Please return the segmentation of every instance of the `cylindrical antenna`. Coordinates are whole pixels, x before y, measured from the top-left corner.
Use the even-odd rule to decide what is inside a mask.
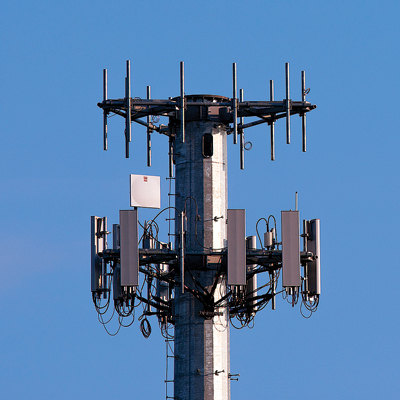
[[[305,152],[306,152],[306,113],[303,113],[302,116],[302,151]],[[305,78],[305,71],[301,71],[302,89],[302,101],[304,102],[306,101],[306,97]]]
[[[296,190],[295,195],[295,211],[298,211],[298,193]]]
[[[237,108],[237,74],[236,63],[233,63],[233,100],[232,98],[233,104],[233,143],[237,145],[237,113],[238,115]]]
[[[181,101],[180,107],[181,127],[182,139],[183,144],[185,141],[185,90],[184,83],[185,79],[184,74],[184,63],[182,60],[180,63],[180,103]]]
[[[287,144],[290,144],[290,84],[289,67],[289,63],[285,63],[286,81],[286,134]]]
[[[126,158],[129,158],[129,142],[131,142],[131,106],[130,73],[130,60],[127,60],[126,65],[127,72],[126,81],[125,99],[126,103],[126,126],[125,130],[126,140]]]
[[[244,170],[244,130],[242,127],[240,130],[240,169]],[[239,102],[243,102],[244,97],[244,93],[243,89],[240,89],[239,92]],[[240,117],[240,125],[243,125],[244,121],[244,117]]]
[[[275,159],[275,131],[274,127],[275,127],[274,123],[274,119],[272,119],[270,126],[270,130],[271,148],[271,160],[274,161]],[[274,81],[272,80],[270,80],[270,101],[274,101]]]
[[[147,132],[147,166],[150,167],[151,165],[151,136],[152,130],[150,127],[151,120],[151,116],[149,114],[147,117],[147,125],[148,123]],[[147,98],[148,100],[151,99],[151,87],[149,86],[147,86]]]
[[[108,113],[104,108],[103,110],[103,136],[104,150],[108,150],[108,134],[107,119]],[[107,100],[108,96],[108,90],[107,73],[107,69],[103,69],[103,103]]]

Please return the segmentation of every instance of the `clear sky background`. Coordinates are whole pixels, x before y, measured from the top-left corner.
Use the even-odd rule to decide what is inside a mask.
[[[301,100],[301,69],[306,71],[307,100],[319,107],[308,115],[308,152],[301,152],[301,119],[292,117],[292,145],[285,145],[285,121],[276,124],[276,162],[269,161],[269,129],[264,125],[245,131],[254,148],[246,153],[246,170],[239,170],[239,148],[229,144],[229,208],[247,208],[247,235],[255,234],[256,220],[273,213],[280,221],[280,211],[294,208],[296,190],[302,219],[321,218],[322,264],[322,293],[318,311],[309,320],[280,298],[275,312],[268,308],[257,315],[254,329],[231,330],[231,374],[240,373],[240,381],[231,383],[232,399],[373,399],[396,398],[400,392],[399,361],[399,206],[399,134],[396,96],[399,91],[400,4],[395,1],[280,1],[146,1],[22,1],[3,2],[0,15],[0,89],[1,93],[0,144],[0,233],[2,249],[0,260],[0,399],[164,399],[165,344],[153,317],[153,333],[147,341],[140,333],[138,322],[110,338],[97,320],[90,293],[90,215],[108,216],[110,225],[118,222],[118,210],[129,208],[129,173],[161,175],[163,207],[167,205],[167,139],[153,135],[153,168],[146,168],[145,129],[134,124],[130,159],[124,159],[123,118],[115,117],[109,123],[109,152],[102,151],[102,113],[96,104],[102,100],[102,69],[109,69],[109,98],[124,97],[125,60],[131,59],[133,97],[146,97],[146,85],[151,85],[153,99],[179,95],[179,61],[185,61],[186,93],[211,93],[230,97],[232,61],[237,63],[239,85],[248,100],[269,100],[269,79],[275,79],[275,99],[285,98],[285,61],[290,63],[292,100]],[[141,220],[155,216],[154,212],[140,211]],[[165,223],[160,236],[166,239]]]

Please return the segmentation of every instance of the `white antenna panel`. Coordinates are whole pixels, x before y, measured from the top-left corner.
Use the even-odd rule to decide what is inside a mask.
[[[160,176],[138,175],[130,174],[130,207],[156,208],[160,208]]]

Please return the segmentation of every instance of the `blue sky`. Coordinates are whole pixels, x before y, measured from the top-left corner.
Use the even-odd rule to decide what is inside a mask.
[[[146,97],[146,85],[151,85],[153,99],[179,95],[179,61],[185,61],[186,93],[211,93],[231,97],[231,62],[237,62],[239,88],[243,88],[246,100],[267,100],[270,78],[275,80],[275,99],[285,98],[284,63],[290,62],[292,99],[300,100],[300,70],[306,70],[306,86],[312,88],[307,99],[319,107],[308,115],[308,152],[301,153],[301,119],[292,117],[292,145],[285,145],[285,121],[276,124],[276,162],[270,162],[268,127],[260,126],[246,130],[246,140],[253,142],[253,150],[246,152],[246,170],[239,170],[239,148],[229,144],[229,208],[247,208],[247,234],[254,234],[257,219],[294,207],[294,192],[298,190],[301,219],[321,218],[322,292],[318,312],[308,321],[282,299],[277,300],[277,311],[266,309],[257,315],[254,329],[231,330],[231,373],[240,373],[239,382],[232,382],[232,400],[245,398],[354,399],[394,398],[399,392],[399,341],[398,282],[400,277],[398,256],[399,140],[395,98],[399,90],[400,5],[394,1],[279,2],[203,1],[120,1],[114,7],[107,1],[27,2],[17,0],[3,4],[0,19],[0,79],[2,114],[0,121],[0,212],[2,249],[0,291],[0,398],[59,399],[115,398],[160,399],[164,397],[165,345],[154,320],[151,338],[143,339],[137,323],[110,338],[99,323],[90,296],[90,215],[108,215],[110,225],[118,222],[118,210],[129,208],[128,178],[130,173],[162,176],[162,206],[167,206],[167,142],[163,136],[153,138],[153,168],[146,168],[145,129],[134,125],[130,160],[124,158],[122,118],[109,120],[109,152],[102,151],[102,111],[95,105],[102,100],[102,69],[109,69],[109,98],[124,97],[125,60],[131,59],[132,96]],[[153,211],[142,211],[141,219],[153,217]]]

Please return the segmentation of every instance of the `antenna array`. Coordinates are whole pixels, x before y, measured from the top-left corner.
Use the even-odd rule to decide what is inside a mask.
[[[235,62],[232,68],[232,98],[210,95],[185,95],[184,63],[180,62],[180,96],[167,99],[152,99],[150,85],[145,100],[131,97],[130,61],[126,62],[125,97],[121,99],[107,99],[107,70],[103,70],[103,101],[97,105],[103,110],[103,134],[104,150],[108,149],[108,130],[107,119],[110,113],[125,117],[125,157],[129,158],[129,144],[132,140],[132,121],[147,128],[147,165],[151,167],[152,133],[157,132],[168,137],[169,179],[175,179],[175,205],[161,210],[153,220],[139,223],[139,209],[121,210],[119,224],[113,224],[113,248],[107,248],[107,218],[92,217],[92,296],[101,321],[108,321],[103,317],[113,299],[120,326],[128,326],[133,323],[135,311],[141,303],[144,308],[139,318],[141,331],[146,338],[151,334],[151,327],[147,317],[157,315],[162,334],[169,343],[174,338],[175,395],[165,398],[229,400],[230,396],[230,380],[239,374],[231,374],[229,362],[229,321],[236,329],[252,325],[256,314],[269,303],[276,310],[276,295],[281,292],[292,306],[299,302],[311,315],[318,307],[320,292],[320,220],[316,219],[303,221],[303,232],[300,236],[300,216],[297,207],[297,193],[295,211],[281,211],[281,241],[279,241],[276,217],[260,218],[255,225],[256,236],[246,236],[246,210],[227,209],[227,175],[226,144],[227,136],[232,135],[234,144],[240,143],[240,168],[244,170],[245,129],[265,123],[270,126],[271,160],[275,160],[275,121],[286,118],[286,143],[291,141],[291,116],[297,114],[302,117],[302,150],[306,152],[306,114],[317,107],[306,101],[305,72],[301,72],[302,86],[301,101],[293,101],[290,97],[289,63],[285,67],[286,95],[282,101],[274,101],[274,81],[270,80],[270,98],[266,101],[245,101],[243,88],[237,93],[237,70]],[[158,235],[158,219],[163,212],[175,212],[175,243],[163,243]],[[148,183],[158,181],[153,177],[135,175],[135,179]],[[256,279],[261,273],[268,274],[267,283],[259,286]],[[159,203],[146,200],[132,205],[157,207]],[[168,117],[168,125],[159,124],[159,117]],[[259,225],[262,221],[264,228],[262,241]],[[276,289],[282,276],[282,291]],[[169,332],[173,326],[175,337]],[[189,369],[196,365],[195,373]],[[299,247],[303,237],[303,249]],[[253,119],[246,123],[245,118]]]
[[[151,100],[151,87],[147,85],[147,96],[146,100],[131,97],[130,61],[128,60],[126,65],[127,75],[125,79],[125,99],[107,100],[107,69],[103,70],[103,102],[97,105],[103,109],[104,127],[103,131],[104,139],[104,150],[108,149],[107,138],[108,133],[107,116],[111,113],[116,114],[124,117],[126,122],[125,127],[125,156],[129,159],[129,144],[132,139],[132,132],[131,123],[134,122],[147,127],[147,165],[151,167],[151,133],[155,131],[168,136],[173,140],[179,135],[182,142],[185,143],[185,116],[187,109],[194,105],[200,106],[198,99],[194,101],[187,98],[185,94],[185,82],[184,63],[180,62],[180,96],[166,100]],[[233,135],[233,143],[237,144],[239,134],[240,152],[240,169],[244,169],[244,152],[245,148],[244,129],[265,123],[270,125],[271,161],[275,161],[275,122],[282,118],[286,118],[286,143],[290,145],[291,137],[291,115],[299,114],[302,118],[302,150],[306,153],[306,113],[316,108],[316,106],[306,101],[306,95],[310,92],[305,87],[305,71],[301,71],[301,101],[291,101],[290,96],[290,85],[289,62],[285,66],[286,98],[281,101],[274,101],[274,81],[270,80],[270,101],[244,101],[242,88],[239,92],[239,99],[237,95],[237,70],[236,63],[233,63],[232,73],[233,79],[233,95],[231,99],[225,98],[221,101],[213,101],[213,106],[221,107],[225,114],[225,121],[231,125],[226,132]],[[150,118],[157,116],[162,116],[179,120],[179,131],[163,124],[156,125]],[[243,122],[246,117],[258,118],[257,120],[247,123]],[[170,177],[172,170],[172,166],[170,166]],[[147,117],[146,122],[141,119]]]

